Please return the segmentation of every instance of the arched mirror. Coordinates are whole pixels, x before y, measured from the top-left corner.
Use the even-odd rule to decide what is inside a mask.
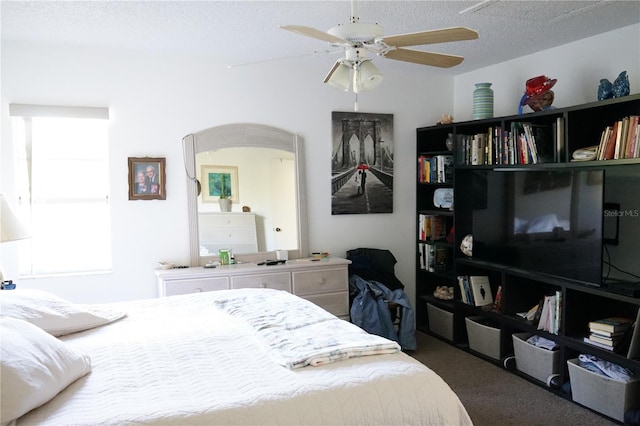
[[[232,124],[211,128],[183,137],[183,145],[187,183],[190,248],[190,265],[198,266],[217,259],[220,249],[230,249],[238,261],[252,261],[275,258],[275,250],[286,250],[290,259],[307,257],[306,197],[303,190],[304,186],[303,157],[301,148],[302,140],[299,136],[277,128],[254,124]],[[228,198],[231,202],[231,208],[225,207],[219,198]]]

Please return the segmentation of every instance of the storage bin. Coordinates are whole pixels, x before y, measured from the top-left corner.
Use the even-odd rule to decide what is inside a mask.
[[[429,326],[430,331],[450,341],[453,341],[453,313],[437,307],[431,304],[427,303]]]
[[[559,350],[550,350],[532,345],[526,341],[533,335],[530,333],[517,333],[512,335],[515,359],[516,359],[516,368],[520,371],[550,386],[550,380],[553,376],[561,373],[562,363]]]
[[[627,410],[640,408],[640,378],[630,382],[625,382],[606,377],[600,374],[592,372],[580,366],[578,359],[571,359],[567,361],[569,373],[573,401],[583,405],[621,422],[624,422],[624,414]]]
[[[500,359],[500,329],[488,325],[485,318],[480,316],[474,317],[466,317],[465,319],[470,349],[485,355],[491,358],[498,360]]]

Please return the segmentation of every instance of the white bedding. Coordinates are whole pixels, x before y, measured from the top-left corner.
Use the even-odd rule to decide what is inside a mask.
[[[215,302],[238,292],[249,294],[264,290],[229,290],[185,295],[108,305],[109,308],[127,312],[127,316],[117,322],[94,329],[61,337],[68,346],[91,356],[92,371],[72,384],[52,400],[18,419],[17,425],[43,424],[52,425],[125,425],[129,424],[180,425],[285,425],[394,424],[466,425],[471,422],[465,409],[446,383],[432,371],[402,352],[346,359],[319,366],[289,369],[273,361],[260,337],[245,323],[215,307]]]

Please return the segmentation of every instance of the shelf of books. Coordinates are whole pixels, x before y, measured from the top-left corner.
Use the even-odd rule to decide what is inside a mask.
[[[472,121],[417,129],[416,270],[416,315],[417,327],[486,359],[560,395],[573,400],[619,422],[627,412],[640,414],[640,269],[636,260],[640,249],[640,180],[640,93],[622,98],[522,115]],[[604,392],[591,391],[586,399],[582,396],[583,387],[600,389],[599,380],[582,375],[582,359],[596,360],[628,374],[631,379]],[[557,206],[567,205],[566,214],[554,207],[550,218],[534,205]],[[445,285],[453,291],[450,299],[440,298],[437,290]],[[613,411],[609,410],[609,399],[625,402]],[[453,150],[448,151],[446,140],[453,140]]]
[[[425,308],[417,311],[416,319],[418,329],[428,329],[428,318],[425,301],[437,299],[443,302],[449,302],[453,297],[452,289],[454,280],[453,266],[454,194],[454,159],[451,145],[446,142],[452,139],[451,126],[440,126],[437,132],[429,132],[427,139],[422,137],[422,133],[418,130],[416,185],[416,234],[416,282],[419,303]],[[449,309],[451,305],[444,304],[445,309]]]
[[[487,165],[492,166],[515,165],[524,165],[556,162],[560,161],[563,143],[563,135],[564,117],[550,117],[551,122],[539,123],[528,121],[511,121],[489,126],[481,132],[470,134],[460,134],[456,136],[457,165]]]

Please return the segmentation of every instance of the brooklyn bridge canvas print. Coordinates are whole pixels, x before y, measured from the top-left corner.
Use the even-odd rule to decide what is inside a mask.
[[[393,133],[393,114],[385,114],[342,112],[332,112],[332,178],[331,183],[332,205],[332,215],[350,214],[393,213],[393,154],[394,150]]]

